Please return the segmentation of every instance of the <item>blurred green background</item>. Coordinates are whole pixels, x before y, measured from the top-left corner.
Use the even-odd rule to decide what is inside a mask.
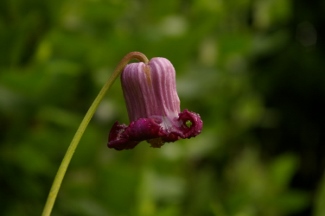
[[[86,132],[72,160],[53,210],[53,215],[111,216],[211,216],[238,216],[325,215],[324,141],[325,117],[324,25],[325,1],[259,0],[162,0],[157,1],[79,0],[0,0],[0,184],[1,188],[0,215],[10,216],[23,215],[40,215],[55,174],[68,145],[90,104],[121,58],[130,51],[141,51],[150,58],[159,56],[168,58],[177,70],[177,86],[182,107],[201,114],[204,124],[203,133],[195,138],[166,144],[160,149],[152,149],[145,141],[130,151],[115,151],[106,147],[108,132],[115,121],[128,122],[126,110],[119,80],[115,83],[104,99]]]

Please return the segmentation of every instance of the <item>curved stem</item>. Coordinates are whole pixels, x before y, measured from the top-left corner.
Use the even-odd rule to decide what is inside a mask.
[[[145,63],[149,61],[145,55],[139,52],[131,52],[125,56],[119,63],[111,76],[104,85],[90,107],[87,112],[79,126],[68,148],[59,168],[55,177],[45,205],[43,211],[42,216],[48,216],[50,215],[57,196],[59,190],[63,179],[69,164],[77,146],[78,146],[80,140],[85,130],[98,107],[105,94],[109,89],[112,85],[118,76],[130,60],[136,59]]]

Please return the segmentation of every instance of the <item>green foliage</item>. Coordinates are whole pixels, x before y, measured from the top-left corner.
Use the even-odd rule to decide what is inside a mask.
[[[106,147],[108,131],[115,121],[128,122],[120,84],[116,82],[105,98],[85,134],[68,170],[53,210],[53,215],[133,215],[144,216],[203,215],[277,216],[298,213],[315,203],[316,215],[324,215],[324,179],[319,185],[319,191],[316,198],[306,191],[291,187],[291,182],[301,163],[299,155],[293,152],[274,155],[264,153],[261,141],[253,131],[257,128],[275,128],[279,119],[277,112],[267,107],[264,93],[255,88],[252,71],[259,70],[254,61],[261,55],[278,51],[290,42],[290,33],[286,26],[293,17],[292,1],[286,0],[249,1],[203,0],[186,1],[172,0],[157,1],[77,0],[57,1],[5,0],[0,3],[0,158],[0,182],[2,186],[0,201],[0,215],[40,215],[58,166],[81,120],[97,93],[120,59],[130,51],[141,51],[150,58],[156,56],[167,57],[174,65],[177,72],[177,84],[182,107],[200,113],[204,122],[202,134],[195,138],[167,144],[160,149],[153,149],[143,142],[132,151],[112,151]],[[258,83],[265,88],[274,84],[276,79],[262,80]]]

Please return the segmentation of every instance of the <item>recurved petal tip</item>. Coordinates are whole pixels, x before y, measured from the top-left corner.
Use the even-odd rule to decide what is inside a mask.
[[[134,148],[139,142],[140,141],[133,141],[129,140],[125,133],[125,131],[127,127],[125,124],[120,124],[117,122],[116,121],[114,125],[113,125],[111,130],[109,134],[108,144],[106,145],[110,148],[113,148],[117,150],[130,149]]]
[[[182,133],[182,138],[189,138],[194,137],[201,133],[201,131],[203,126],[203,122],[199,114],[192,112],[191,112],[186,109],[184,111],[179,114],[179,119],[182,125],[180,128],[180,129]]]

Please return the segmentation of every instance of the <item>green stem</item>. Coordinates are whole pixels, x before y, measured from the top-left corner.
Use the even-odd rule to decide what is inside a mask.
[[[136,59],[145,63],[149,63],[147,57],[143,54],[139,52],[130,52],[121,60],[111,76],[102,88],[90,107],[87,112],[79,126],[68,148],[59,168],[55,177],[45,205],[43,211],[42,216],[48,216],[50,215],[57,196],[59,190],[63,179],[69,164],[77,146],[78,146],[80,140],[85,130],[104,96],[109,89],[117,78],[121,72],[130,60]]]

